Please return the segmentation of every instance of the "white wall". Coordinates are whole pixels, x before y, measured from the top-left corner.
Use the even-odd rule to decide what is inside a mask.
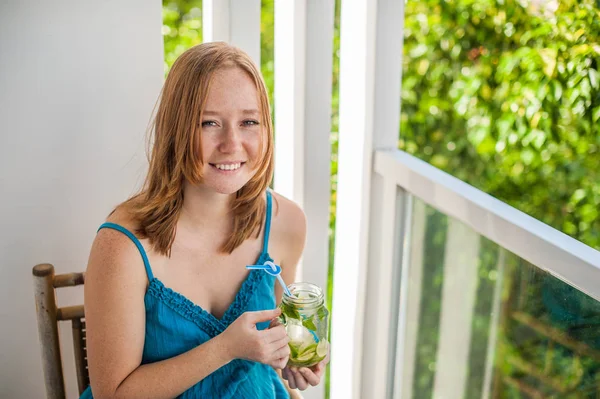
[[[32,287],[31,269],[36,263],[52,262],[59,272],[83,271],[85,267],[90,246],[97,228],[111,208],[132,193],[142,180],[145,169],[145,133],[148,121],[163,80],[163,49],[161,33],[161,2],[142,0],[65,1],[3,0],[0,4],[0,323],[0,398],[44,398],[44,390]],[[77,397],[70,344],[63,340],[63,356],[70,362],[65,369],[69,397]],[[73,290],[58,298],[72,304],[82,301],[82,290]],[[61,333],[62,338],[70,338],[70,325],[64,324]]]

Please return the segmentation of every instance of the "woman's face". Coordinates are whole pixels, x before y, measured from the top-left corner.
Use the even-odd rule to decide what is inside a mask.
[[[234,193],[244,186],[253,175],[261,160],[259,150],[264,129],[261,123],[261,112],[258,99],[258,93],[253,81],[246,72],[239,68],[232,67],[216,72],[212,79],[202,118],[202,133],[203,184],[219,193],[228,194]]]

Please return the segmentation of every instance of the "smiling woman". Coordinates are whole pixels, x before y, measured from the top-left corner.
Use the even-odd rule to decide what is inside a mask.
[[[236,193],[233,206],[234,220],[233,234],[223,246],[224,251],[231,252],[253,233],[257,234],[264,215],[264,193],[273,175],[273,132],[266,89],[259,71],[247,55],[237,48],[221,43],[208,43],[193,47],[180,56],[174,64],[166,80],[154,125],[154,145],[147,182],[147,190],[124,204],[141,220],[147,222],[146,229],[158,219],[164,219],[169,228],[155,233],[158,250],[165,254],[173,239],[173,229],[177,216],[172,210],[181,208],[185,189],[193,186],[214,189],[223,194]],[[217,163],[231,164],[244,162],[244,174],[236,175],[235,179],[222,179],[224,175],[215,173]]]
[[[204,111],[202,112],[201,159],[206,160],[202,173],[204,186],[225,194],[230,194],[236,191],[249,181],[253,173],[258,168],[263,150],[260,145],[265,141],[261,120],[259,100],[255,84],[246,71],[234,66],[215,73],[209,88]],[[236,96],[230,96],[232,92],[236,92]]]
[[[90,386],[83,394],[84,399],[94,396],[105,398],[240,397],[289,398],[285,384],[274,369],[280,369],[292,388],[319,384],[328,357],[313,367],[288,369],[289,339],[283,326],[275,320],[281,313],[276,307],[282,296],[282,287],[275,284],[275,277],[260,270],[247,271],[246,265],[280,264],[282,278],[289,283],[294,281],[298,261],[304,248],[306,229],[305,215],[295,203],[268,189],[273,173],[273,142],[268,97],[261,75],[246,53],[225,43],[207,43],[191,48],[179,57],[165,81],[153,126],[154,140],[146,182],[141,192],[118,206],[100,228],[91,251],[85,286],[85,308]]]

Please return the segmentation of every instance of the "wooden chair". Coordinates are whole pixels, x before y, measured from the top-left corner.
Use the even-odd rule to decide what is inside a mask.
[[[79,392],[81,394],[89,384],[89,379],[87,365],[85,318],[83,305],[71,306],[58,308],[56,297],[56,289],[64,287],[71,287],[84,284],[85,278],[85,273],[72,273],[56,275],[52,264],[40,264],[33,268],[34,291],[45,382],[47,398],[51,399],[66,398],[58,329],[58,321],[71,321],[72,327],[74,351]]]

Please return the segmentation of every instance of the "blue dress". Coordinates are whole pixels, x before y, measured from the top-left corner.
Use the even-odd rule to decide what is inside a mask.
[[[276,306],[274,292],[275,277],[261,270],[250,270],[233,302],[220,320],[182,295],[165,286],[160,280],[154,277],[146,254],[138,239],[130,232],[121,226],[111,223],[105,223],[100,228],[109,228],[117,230],[128,236],[135,244],[141,253],[149,280],[149,285],[144,298],[146,315],[145,336],[142,360],[142,365],[168,359],[188,351],[206,342],[221,333],[244,312],[272,309]],[[251,361],[236,359],[215,371],[182,393],[178,398],[290,398],[274,369],[270,366]],[[263,249],[256,264],[262,264],[268,260],[272,260],[267,252],[271,217],[271,193],[267,190],[267,205]],[[80,398],[93,398],[89,385]],[[258,330],[268,328],[268,321],[257,325]]]

